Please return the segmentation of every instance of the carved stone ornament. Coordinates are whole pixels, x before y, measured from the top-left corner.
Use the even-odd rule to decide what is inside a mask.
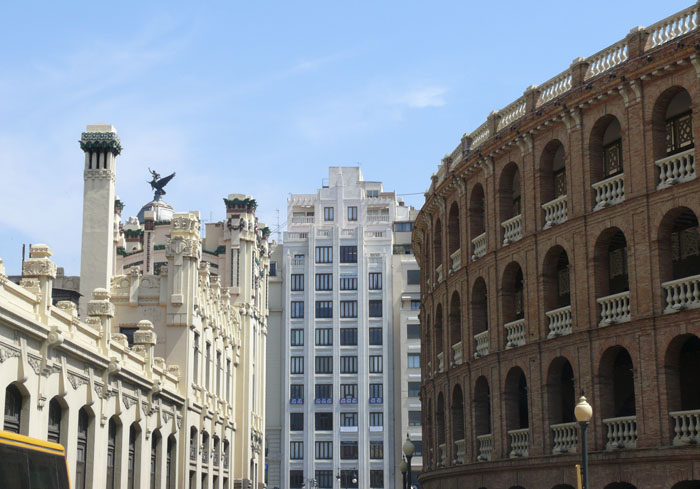
[[[177,416],[176,420],[177,428],[180,429],[182,425],[182,416],[178,415]]]
[[[166,241],[166,256],[171,257],[180,255],[185,257],[200,258],[201,256],[201,251],[199,239],[188,239],[178,236],[176,236]]]
[[[88,303],[87,311],[89,316],[102,316],[113,317],[115,313],[115,309],[112,303],[99,300],[93,300]]]
[[[187,215],[176,215],[171,221],[171,229],[178,232],[198,233],[200,229],[199,219],[197,219],[195,215],[191,214]]]
[[[126,409],[129,409],[131,406],[135,401],[130,398],[130,397],[123,395],[122,398],[123,403]]]
[[[4,345],[0,345],[0,363],[3,363],[6,359],[14,357],[18,357],[20,356],[20,352],[19,351]]]
[[[89,180],[109,180],[116,181],[116,176],[114,171],[110,169],[90,169],[84,171],[84,179]]]
[[[28,357],[28,362],[32,369],[36,375],[41,375],[45,377],[49,376],[51,372],[51,369],[45,367],[42,371],[41,364],[41,359],[36,358],[31,356]]]
[[[45,277],[56,278],[57,269],[57,265],[47,258],[28,258],[22,265],[22,275],[25,277]]]
[[[81,386],[85,384],[87,384],[88,380],[83,377],[77,375],[70,372],[68,372],[67,376],[70,383],[74,390],[76,390]]]
[[[120,139],[115,132],[83,132],[80,141],[80,146],[83,151],[109,151],[115,156],[120,154],[122,150]]]

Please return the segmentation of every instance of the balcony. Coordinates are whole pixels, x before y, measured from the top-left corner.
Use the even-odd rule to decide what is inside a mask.
[[[675,425],[674,429],[675,435],[673,439],[673,446],[682,446],[692,444],[696,445],[700,443],[700,410],[690,410],[686,411],[669,412],[669,414],[673,420]]]
[[[333,233],[332,229],[317,229],[316,233],[316,237],[319,238],[331,238]]]
[[[488,330],[474,336],[475,344],[475,358],[487,355],[489,352],[489,339]]]
[[[572,330],[572,318],[571,305],[567,305],[547,312],[545,314],[548,319],[549,331],[547,338],[551,338],[571,334]]]
[[[637,435],[636,416],[627,416],[623,417],[603,419],[603,423],[607,429],[607,437],[606,450],[627,449],[636,448],[637,444]]]
[[[527,457],[529,452],[529,428],[523,428],[525,429],[509,430],[508,434],[510,441],[510,445],[511,449],[509,455],[510,458],[523,457]]]
[[[440,352],[437,354],[438,366],[438,372],[444,372],[445,363],[444,360],[444,352]]]
[[[340,431],[341,433],[358,432],[358,427],[356,426],[340,426]]]
[[[376,215],[367,215],[367,222],[370,223],[385,222],[389,222],[390,220],[389,214],[380,214]]]
[[[452,345],[453,359],[454,364],[456,365],[460,365],[462,364],[463,356],[463,349],[462,342],[460,341]]]
[[[674,185],[692,180],[696,178],[694,155],[694,147],[682,152],[656,161],[655,164],[659,171],[659,181],[656,188],[660,190]]]
[[[464,464],[466,460],[466,448],[465,439],[455,440],[455,464]]]
[[[568,218],[567,195],[563,195],[541,206],[544,212],[544,229],[548,229],[555,225],[565,222]]]
[[[438,447],[439,451],[439,455],[438,462],[439,466],[444,467],[446,464],[447,459],[446,444],[442,444]]]
[[[455,272],[461,268],[461,249],[459,249],[450,255],[450,268],[451,272]]]
[[[630,321],[630,291],[625,291],[620,293],[600,298],[596,300],[601,307],[601,320],[598,326],[607,326],[616,323],[626,322]]]
[[[503,247],[522,238],[522,214],[517,215],[501,223],[504,230],[504,234]]]
[[[341,237],[346,238],[353,238],[357,236],[357,229],[353,228],[349,228],[347,229],[342,229],[341,232]]]
[[[486,233],[484,232],[472,240],[473,250],[472,260],[474,261],[485,255],[486,251]]]
[[[577,435],[578,433],[576,422],[549,425],[552,433],[552,439],[553,441],[552,454],[575,453],[577,449],[578,439]]]
[[[594,211],[608,207],[623,202],[625,198],[624,185],[624,174],[618,174],[592,185],[595,192],[596,205],[594,207]]]
[[[492,459],[493,449],[493,434],[477,435],[478,451],[477,461],[489,461]]]
[[[435,279],[436,283],[438,283],[442,282],[443,278],[443,267],[441,263],[436,269],[435,272]]]
[[[308,238],[308,232],[284,232],[284,241],[298,241],[307,240]]]
[[[663,313],[673,313],[688,309],[700,308],[700,275],[695,275],[663,283],[662,286],[666,294],[666,306]]]
[[[506,331],[506,340],[507,340],[505,348],[508,349],[524,345],[526,337],[526,329],[525,318],[504,324],[504,327]]]
[[[291,263],[293,267],[294,266],[304,266],[305,261],[305,257],[302,255],[298,255],[293,258]]]
[[[292,224],[314,224],[315,220],[315,216],[294,216],[296,217],[292,217]]]
[[[366,231],[364,232],[365,238],[372,239],[382,239],[387,237],[387,232],[385,231],[379,231],[369,230],[371,231]]]

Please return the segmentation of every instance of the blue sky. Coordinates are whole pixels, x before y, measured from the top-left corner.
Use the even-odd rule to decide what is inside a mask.
[[[125,149],[118,159],[117,193],[126,204],[124,216],[134,215],[150,198],[148,165],[163,174],[177,171],[165,199],[178,210],[201,210],[204,220],[223,218],[223,197],[236,192],[251,194],[259,201],[258,216],[274,228],[277,208],[284,224],[287,194],[314,192],[332,165],[360,165],[366,179],[382,181],[400,194],[423,193],[443,155],[453,150],[462,135],[480,125],[491,110],[502,108],[521,95],[527,86],[541,83],[567,68],[577,56],[588,56],[624,37],[636,25],[649,25],[690,5],[690,0],[616,2],[593,0],[586,2],[269,2],[93,2],[83,5],[71,2],[5,2],[0,8],[0,252],[10,274],[20,272],[21,243],[47,243],[54,251],[54,260],[70,274],[79,274],[83,158],[77,142],[87,123],[106,122],[116,126]],[[423,195],[406,195],[406,202],[420,207]]]

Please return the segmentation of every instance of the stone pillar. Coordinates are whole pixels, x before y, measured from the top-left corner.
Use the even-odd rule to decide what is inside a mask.
[[[88,316],[99,319],[100,329],[102,333],[100,344],[101,349],[104,355],[109,356],[109,345],[112,334],[111,325],[115,312],[115,307],[110,301],[110,294],[106,289],[98,288],[94,290],[92,295],[93,299],[87,305],[87,312]]]
[[[572,78],[572,88],[576,88],[581,86],[584,82],[585,76],[590,64],[586,59],[582,57],[578,57],[572,61],[570,66],[570,70]]]
[[[134,345],[133,350],[144,354],[145,358],[145,367],[146,375],[151,379],[153,374],[154,352],[157,336],[155,332],[153,332],[153,324],[147,320],[142,320],[137,323],[138,331],[134,332]]]
[[[632,60],[643,55],[649,34],[643,26],[637,26],[630,30],[629,34],[627,35],[626,40],[628,47],[628,58]]]
[[[48,246],[44,244],[31,245],[30,252],[30,258],[24,261],[22,265],[22,277],[28,279],[37,279],[40,293],[39,313],[44,320],[47,317],[49,308],[52,304],[52,292],[53,282],[56,277],[57,267],[50,259],[52,252]]]

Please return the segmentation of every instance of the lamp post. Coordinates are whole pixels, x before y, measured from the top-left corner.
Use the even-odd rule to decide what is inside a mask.
[[[402,459],[399,465],[399,468],[402,473],[403,481],[403,489],[407,489],[407,485],[406,474],[408,467],[408,465],[405,459],[405,458],[402,457]]]
[[[583,489],[589,489],[588,482],[588,450],[586,432],[588,426],[592,418],[593,412],[591,405],[589,404],[584,396],[582,391],[579,401],[574,410],[575,418],[579,423],[581,428],[582,446],[582,481]]]
[[[410,441],[410,434],[407,433],[406,441],[404,443],[402,449],[407,461],[407,474],[408,472],[407,479],[408,481],[406,487],[407,488],[411,487],[412,483],[411,470],[411,459],[414,453],[415,448],[414,444]]]

